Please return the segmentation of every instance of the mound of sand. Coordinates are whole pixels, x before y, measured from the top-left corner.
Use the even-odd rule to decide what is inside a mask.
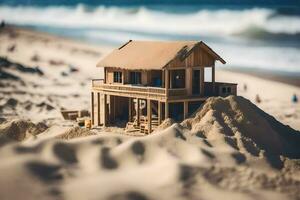
[[[63,139],[67,140],[75,138],[88,136],[95,135],[96,133],[90,130],[85,128],[75,127],[73,128],[72,128],[64,132],[58,136],[55,137],[58,139]]]
[[[273,117],[264,112],[253,104],[248,100],[242,97],[235,96],[231,96],[224,99],[220,97],[208,99],[204,105],[200,108],[192,118],[188,119],[180,124],[191,130],[193,134],[201,133],[207,138],[212,140],[216,138],[223,137],[234,141],[236,148],[243,152],[248,152],[254,154],[259,150],[263,150],[268,153],[277,154],[293,157],[300,158],[300,150],[298,146],[300,142],[300,133],[291,128],[280,123]]]
[[[28,120],[13,120],[11,121],[5,122],[1,124],[0,125],[0,137],[4,137],[12,139],[18,141],[23,141],[23,140],[32,136],[35,136],[46,130],[48,128],[46,124],[42,123],[42,122],[35,124]]]
[[[169,127],[176,122],[172,119],[171,118],[167,118],[169,119],[165,119],[157,128],[156,131],[161,130],[162,130]]]
[[[0,57],[0,71],[1,73],[3,69],[14,69],[12,70],[25,73],[36,74],[42,76],[44,75],[43,71],[37,67],[31,67],[25,66],[21,64],[12,62],[6,58]],[[4,78],[10,78],[8,77],[1,77]]]
[[[132,137],[111,132],[98,134],[90,137],[80,137],[95,134],[96,130],[90,131],[77,127],[69,130],[53,139],[46,139],[30,142],[6,145],[0,149],[1,162],[0,185],[0,199],[80,199],[106,199],[110,200],[129,199],[149,200],[162,199],[186,200],[191,199],[228,199],[245,200],[254,199],[263,200],[300,199],[300,161],[292,158],[300,157],[296,145],[299,141],[299,133],[281,124],[245,99],[240,97],[230,97],[226,98],[211,98],[190,118],[180,124],[175,123],[170,126],[171,120],[164,122],[168,128],[143,137]],[[71,139],[64,141],[56,138]]]

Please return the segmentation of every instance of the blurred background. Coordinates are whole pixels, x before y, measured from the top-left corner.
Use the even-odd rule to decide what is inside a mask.
[[[21,26],[28,27],[41,31],[82,40],[95,44],[101,44],[117,46],[130,39],[141,40],[202,40],[222,55],[228,64],[227,68],[250,71],[254,69],[266,72],[296,77],[295,84],[299,85],[300,69],[300,0],[205,0],[201,1],[191,0],[117,0],[107,1],[85,0],[81,1],[77,0],[0,0],[0,20]]]

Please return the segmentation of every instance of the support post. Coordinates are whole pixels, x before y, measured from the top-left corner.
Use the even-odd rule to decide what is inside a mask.
[[[192,67],[188,67],[189,68],[186,68],[185,83],[187,91],[188,96],[189,95],[192,95],[192,79],[193,81],[192,77],[192,73],[193,73]]]
[[[115,121],[115,104],[116,96],[110,95],[110,119],[111,121]]]
[[[184,101],[184,119],[187,119],[188,115],[188,101]]]
[[[152,131],[152,113],[151,100],[149,99],[147,99],[147,119],[148,133],[151,133]]]
[[[103,120],[103,126],[106,126],[107,124],[107,114],[108,116],[107,109],[107,96],[108,95],[104,94],[104,98],[103,103],[104,107],[103,105],[104,110],[103,115],[104,115]]]
[[[131,122],[132,120],[132,98],[129,97],[128,100],[129,104],[128,107],[129,105],[128,110],[129,111],[128,114],[129,112],[128,121]]]
[[[137,110],[136,111],[137,123],[138,127],[140,124],[140,100],[141,99],[137,98]]]
[[[166,95],[168,96],[169,82],[169,71],[167,68],[165,71],[165,83]]]
[[[204,87],[205,89],[204,84],[205,84],[204,81],[204,67],[201,67],[200,70],[200,95],[203,96],[204,96]]]
[[[214,96],[215,94],[215,62],[212,67],[212,90]]]
[[[91,92],[91,119],[92,123],[91,121],[92,125],[94,125],[94,94],[95,93]]]
[[[158,125],[160,125],[162,121],[162,102],[158,101]]]
[[[168,102],[165,102],[165,119],[169,118],[169,106]]]
[[[107,71],[105,67],[104,68],[104,84],[106,84],[107,80],[106,73],[107,75],[106,71]]]
[[[162,83],[161,87],[164,88],[165,88],[165,70],[162,70]]]
[[[173,70],[169,70],[169,88],[171,88],[172,90],[173,86],[172,88],[173,84],[173,77],[172,79],[173,75],[173,72],[174,74]]]
[[[100,126],[100,94],[101,93],[97,92],[97,123],[98,121],[97,125]]]

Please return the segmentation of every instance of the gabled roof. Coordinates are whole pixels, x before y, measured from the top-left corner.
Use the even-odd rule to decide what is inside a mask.
[[[188,55],[193,49],[196,45],[203,45],[204,49],[216,59],[220,61],[225,65],[225,61],[202,41],[162,41],[129,41],[117,49],[114,50],[97,64],[97,67],[111,67],[129,69],[161,69],[165,67],[169,63],[183,52],[184,52],[184,55]]]

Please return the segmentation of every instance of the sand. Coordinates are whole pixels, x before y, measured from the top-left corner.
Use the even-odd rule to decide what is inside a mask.
[[[113,47],[88,44],[35,31],[13,27],[9,27],[0,31],[0,57],[7,59],[13,63],[19,63],[30,69],[24,70],[14,67],[1,70],[19,78],[19,80],[10,79],[7,81],[1,81],[1,93],[4,94],[0,99],[0,106],[5,104],[9,99],[16,102],[15,109],[6,108],[4,113],[7,117],[12,115],[32,119],[35,123],[43,119],[56,122],[61,120],[60,112],[60,108],[73,109],[89,109],[90,101],[90,86],[92,78],[103,78],[103,71],[95,66],[100,59],[111,51]],[[300,91],[299,87],[294,86],[272,80],[263,79],[250,75],[228,71],[224,71],[226,66],[216,69],[216,81],[223,81],[234,82],[238,83],[238,94],[247,98],[280,121],[300,131],[300,108],[299,104],[292,103],[291,99],[293,94],[300,96]],[[255,102],[255,97],[258,93],[262,101],[259,103]],[[243,90],[245,83],[247,86],[247,91]],[[43,74],[37,72],[39,69]],[[228,64],[230,68],[230,61]]]
[[[242,73],[238,73],[222,70],[216,71],[216,80],[221,81],[229,82],[233,80],[238,84],[238,95],[244,96],[250,100],[255,104],[265,111],[270,114],[283,123],[288,125],[295,129],[300,130],[300,102],[296,103],[292,103],[292,97],[295,93],[300,98],[300,87],[295,86],[280,82],[277,82],[273,80],[263,79],[255,76]],[[259,103],[255,102],[256,95],[259,95],[261,102]],[[244,85],[247,85],[247,91],[244,90]]]
[[[0,183],[0,199],[16,199],[20,198],[33,199],[200,199],[300,199],[300,151],[298,147],[300,140],[300,133],[282,124],[244,98],[231,96],[226,98],[210,98],[198,111],[193,117],[184,121],[180,124],[176,123],[165,129],[144,137],[135,137],[109,132],[87,130],[82,136],[75,139],[67,138],[68,134],[81,133],[77,128],[62,133],[63,137],[54,136],[50,138],[39,137],[33,141],[28,142],[8,144],[0,149],[1,164]],[[61,138],[69,140],[59,140],[54,138]]]
[[[141,200],[162,199],[236,199],[240,200],[255,199],[300,199],[300,141],[299,104],[293,104],[290,99],[293,93],[300,94],[297,87],[270,80],[265,80],[253,76],[220,70],[216,72],[218,81],[234,81],[238,83],[238,97],[231,96],[226,98],[210,98],[187,120],[177,123],[170,119],[166,120],[153,134],[142,137],[129,136],[122,128],[112,127],[89,130],[77,127],[73,122],[63,120],[59,109],[89,109],[90,78],[101,78],[103,72],[94,65],[112,47],[99,47],[20,28],[12,27],[0,31],[0,68],[1,72],[0,91],[0,199],[110,199],[114,200],[125,199]],[[258,103],[254,101],[256,93],[260,95],[262,101]],[[243,84],[247,84],[247,90],[243,90]]]

